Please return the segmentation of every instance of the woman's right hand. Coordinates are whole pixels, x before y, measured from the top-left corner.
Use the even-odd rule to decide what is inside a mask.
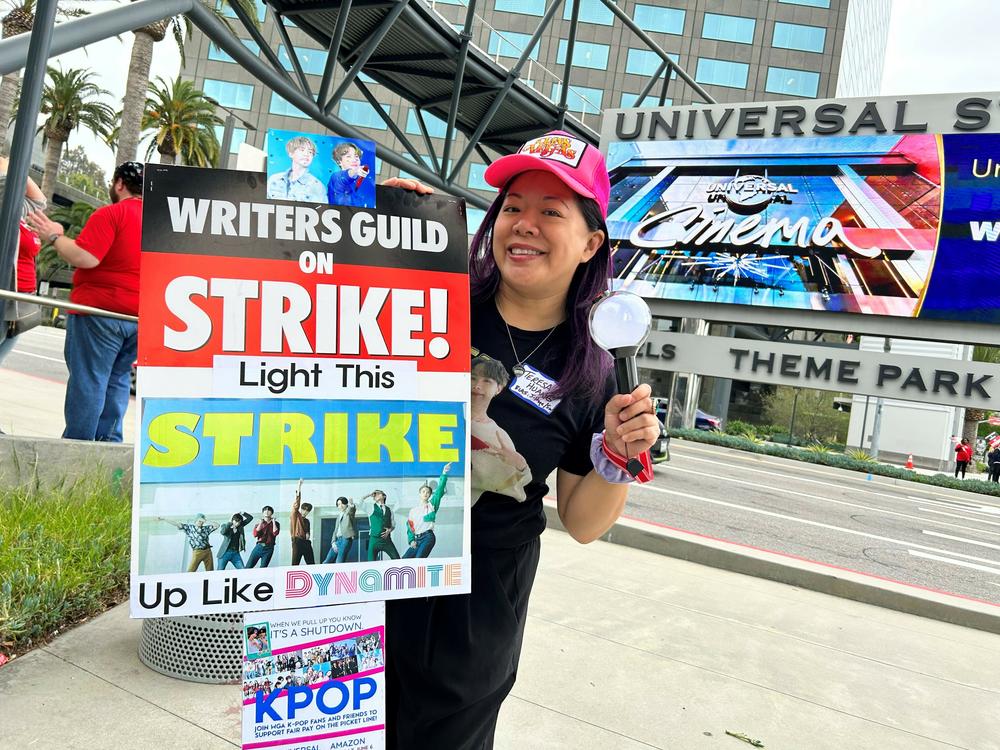
[[[421,194],[432,194],[435,192],[432,187],[412,178],[392,177],[383,182],[381,186],[399,188],[412,191]]]

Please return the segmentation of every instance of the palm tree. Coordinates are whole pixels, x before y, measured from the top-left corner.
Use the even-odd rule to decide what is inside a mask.
[[[80,69],[72,69],[64,71],[60,68],[49,67],[47,73],[49,80],[43,89],[40,113],[48,116],[41,128],[47,143],[43,178],[41,188],[47,199],[51,201],[59,169],[62,150],[71,132],[81,125],[104,138],[114,124],[115,114],[113,108],[98,98],[110,96],[109,92],[92,82],[93,72]]]
[[[31,31],[35,20],[34,12],[37,0],[0,0],[0,12],[7,11],[0,22],[3,40]],[[6,134],[20,86],[21,71],[17,70],[3,76],[0,86],[0,133]],[[81,8],[57,8],[57,18],[72,18],[87,15],[88,11]],[[7,152],[6,136],[0,139],[0,151]]]
[[[171,83],[161,77],[154,83],[150,83],[142,123],[142,136],[152,133],[154,137],[147,153],[147,159],[154,148],[160,153],[160,164],[173,164],[178,153],[186,164],[203,167],[214,166],[219,150],[219,144],[213,127],[222,124],[222,120],[215,112],[215,105],[191,82],[178,77]]]
[[[95,207],[87,203],[77,202],[68,207],[62,206],[56,206],[49,212],[50,218],[63,224],[66,236],[75,239],[95,209]],[[39,277],[44,280],[50,279],[56,271],[70,268],[69,264],[60,258],[51,244],[46,242],[36,260]]]
[[[135,159],[142,129],[143,107],[146,101],[146,89],[148,85],[154,44],[163,40],[170,30],[184,63],[184,40],[190,36],[191,28],[190,22],[185,15],[176,15],[133,31],[134,37],[117,145],[116,164]],[[235,0],[247,13],[257,24],[255,0]],[[228,20],[215,0],[201,0],[211,11],[228,25]]]

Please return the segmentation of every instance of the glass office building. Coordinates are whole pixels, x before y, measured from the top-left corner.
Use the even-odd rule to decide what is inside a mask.
[[[832,97],[836,93],[847,18],[854,7],[886,0],[730,0],[619,0],[618,5],[719,102],[730,102]],[[586,124],[597,131],[603,108],[632,106],[661,60],[598,0],[580,0],[579,24],[567,107]],[[233,140],[233,153],[243,141],[262,149],[267,128],[319,132],[320,126],[251,77],[196,29],[189,44],[183,75],[257,127],[256,133],[237,126]],[[546,0],[479,0],[473,32],[473,43],[503,64],[512,65],[523,50],[546,8]],[[572,4],[568,0],[550,25],[522,71],[522,78],[544,95],[558,101],[562,89]],[[371,105],[353,88],[340,104],[335,114],[361,129],[372,140],[401,152],[401,146]],[[424,145],[411,105],[378,85],[370,83],[383,108],[415,144]],[[313,91],[319,88],[324,53],[306,35],[290,25],[289,32]],[[693,91],[676,77],[668,82],[665,95],[658,84],[642,104],[655,105],[663,94],[667,103],[680,105],[694,102]],[[410,0],[428,4],[456,29],[464,24],[467,0]],[[292,65],[265,4],[257,0],[263,35],[291,73]],[[458,182],[488,196],[489,191],[482,181],[482,164],[464,166]],[[444,124],[425,116],[434,146],[440,150]],[[378,164],[380,181],[397,173],[394,166]],[[247,39],[248,49],[259,52]]]

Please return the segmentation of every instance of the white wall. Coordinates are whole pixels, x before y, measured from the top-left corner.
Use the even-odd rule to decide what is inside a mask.
[[[956,432],[956,425],[960,425],[964,410],[940,405],[884,399],[879,446],[879,454],[896,454],[904,457],[912,453],[917,464],[933,468],[948,469],[953,459],[953,437]],[[870,452],[877,400],[873,397],[868,398],[867,420],[865,414],[866,396],[853,396],[847,444],[861,447]],[[966,359],[971,355],[971,347],[958,344],[896,339],[891,339],[891,353],[936,357],[953,360]],[[884,350],[884,339],[880,337],[861,337],[860,350],[880,352]]]

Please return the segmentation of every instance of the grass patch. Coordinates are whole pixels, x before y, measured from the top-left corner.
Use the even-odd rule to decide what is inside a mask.
[[[779,445],[762,443],[739,436],[700,430],[672,429],[668,431],[671,436],[691,441],[711,444],[744,451],[813,463],[935,486],[995,496],[1000,496],[1000,485],[985,480],[971,479],[958,480],[947,474],[926,475],[892,465],[875,462],[874,459],[834,452],[827,447],[817,448],[811,446],[804,449]]]
[[[100,612],[123,599],[127,593],[129,570],[131,501],[128,493],[103,480],[89,479],[77,483],[71,488],[58,490],[16,489],[0,491],[0,652],[21,652],[46,640],[63,627]]]

